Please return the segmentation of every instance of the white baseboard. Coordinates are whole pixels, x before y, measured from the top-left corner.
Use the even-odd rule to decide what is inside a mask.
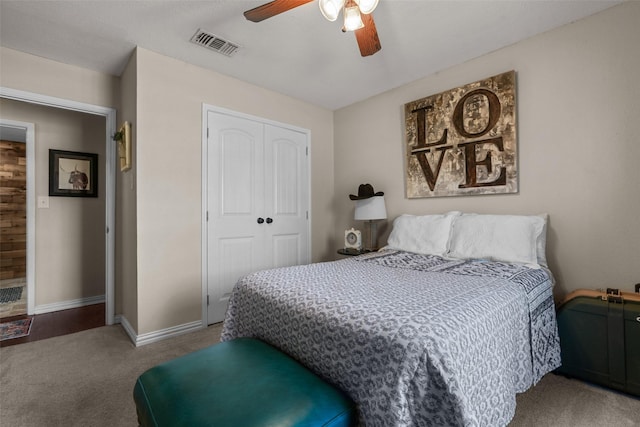
[[[120,323],[127,334],[130,338],[133,344],[137,347],[149,344],[177,336],[182,334],[196,331],[204,328],[202,321],[196,321],[156,331],[138,335],[125,317],[121,315],[117,315],[115,319],[116,323]]]
[[[125,332],[129,337],[134,345],[135,345],[136,341],[136,334],[133,328],[128,321],[123,315],[116,315],[114,319],[115,324],[116,323],[120,323],[123,328]]]
[[[132,342],[137,347],[177,336],[182,334],[196,331],[205,328],[202,321],[196,321],[156,331],[138,335],[124,315],[116,315],[114,318],[114,323],[120,323]],[[105,295],[91,297],[36,306],[34,314],[41,314],[91,305],[101,303],[105,303]]]
[[[100,295],[98,296],[78,299],[47,304],[40,305],[36,306],[34,310],[34,314],[41,314],[64,310],[68,309],[77,308],[94,304],[105,303],[105,295]]]

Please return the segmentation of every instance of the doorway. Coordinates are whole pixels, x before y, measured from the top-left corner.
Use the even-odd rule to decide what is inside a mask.
[[[115,269],[114,265],[115,253],[115,182],[116,156],[115,143],[112,138],[116,131],[116,109],[94,105],[7,88],[0,87],[0,97],[24,102],[96,115],[104,117],[105,121],[105,131],[104,135],[106,158],[104,163],[106,168],[104,188],[106,197],[105,204],[105,296],[105,323],[109,325],[113,324],[115,315],[114,286]],[[28,305],[33,313],[33,304],[34,297],[28,293],[33,291],[34,286],[29,286],[29,279],[34,277],[35,271],[30,273],[28,264],[27,273]],[[35,208],[35,192],[27,190],[28,198],[27,202],[28,218]],[[28,243],[27,256],[27,263],[33,262],[35,254],[30,257]],[[35,216],[33,218],[35,224]]]
[[[0,119],[0,138],[3,142],[3,164],[3,179],[9,180],[7,191],[3,191],[3,197],[9,197],[11,203],[3,203],[3,222],[8,222],[4,228],[2,241],[3,263],[0,286],[6,290],[0,317],[6,317],[34,312],[34,291],[35,251],[34,242],[35,220],[34,207],[29,196],[34,194],[34,123]]]

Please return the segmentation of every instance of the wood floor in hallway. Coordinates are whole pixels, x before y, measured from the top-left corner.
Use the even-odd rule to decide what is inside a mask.
[[[105,324],[105,303],[100,303],[82,307],[31,316],[33,318],[30,334],[24,337],[0,341],[0,347],[4,347],[73,333],[106,325]],[[31,317],[23,314],[18,316],[4,317],[0,320],[0,323]]]

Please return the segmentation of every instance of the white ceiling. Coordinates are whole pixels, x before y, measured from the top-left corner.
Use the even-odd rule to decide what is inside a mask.
[[[325,21],[315,1],[259,23],[247,22],[242,13],[267,1],[221,0],[198,1],[192,0],[128,0],[46,0],[0,0],[0,42],[2,46],[65,63],[120,76],[134,47],[138,46],[206,68],[333,110],[343,107],[551,29],[593,14],[622,2],[618,0],[499,0],[440,0],[381,0],[373,15],[383,49],[371,57],[361,58],[353,33],[341,33],[341,23]],[[242,46],[232,58],[188,42],[199,27]]]

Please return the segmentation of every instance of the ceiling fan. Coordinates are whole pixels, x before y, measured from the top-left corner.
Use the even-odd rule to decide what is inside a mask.
[[[324,17],[330,21],[335,21],[342,10],[344,21],[343,32],[354,31],[360,52],[363,57],[372,55],[382,49],[373,18],[372,13],[380,0],[318,0],[320,9]],[[244,12],[244,17],[253,22],[259,22],[315,0],[274,0],[265,4]]]

